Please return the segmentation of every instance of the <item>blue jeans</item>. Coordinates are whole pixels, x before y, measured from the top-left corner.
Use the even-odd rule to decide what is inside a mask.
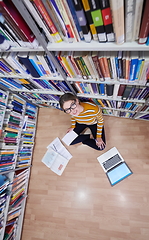
[[[82,142],[83,144],[88,145],[88,146],[97,150],[102,150],[105,148],[98,148],[97,144],[96,146],[96,140],[95,142],[97,131],[97,124],[89,125],[76,123],[76,125],[74,129],[73,129],[78,135],[78,137],[70,144],[72,145]],[[90,139],[90,134],[81,134],[81,133],[84,129],[88,128],[90,129],[92,134],[94,138],[95,139]],[[104,126],[102,129],[102,139],[105,144],[106,144],[105,134],[104,130]]]

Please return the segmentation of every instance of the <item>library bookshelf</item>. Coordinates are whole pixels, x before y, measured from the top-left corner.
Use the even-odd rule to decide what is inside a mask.
[[[0,240],[9,232],[15,235],[17,240],[21,239],[21,231],[26,200],[34,141],[38,108],[33,105],[41,107],[54,107],[60,109],[59,104],[59,97],[65,92],[71,92],[77,95],[81,101],[93,101],[101,107],[104,115],[134,119],[149,120],[149,87],[148,83],[149,75],[149,46],[145,44],[140,44],[136,41],[124,42],[122,45],[115,42],[100,42],[92,40],[88,43],[83,40],[70,42],[64,36],[64,41],[57,43],[53,42],[57,39],[51,35],[51,30],[47,31],[44,25],[45,19],[41,20],[36,11],[33,13],[28,6],[32,6],[29,0],[9,0],[16,8],[36,38],[37,42],[28,42],[18,29],[14,28],[16,35],[10,32],[12,25],[7,15],[7,20],[9,24],[5,25],[5,18],[3,21],[3,30],[9,25],[7,38],[16,39],[10,49],[5,50],[1,48],[0,55],[1,62],[6,64],[6,70],[2,64],[0,70],[0,100],[0,124],[1,140],[0,144],[1,150],[1,160],[3,151],[9,152],[11,150],[12,159],[9,167],[0,172],[0,176],[6,176],[5,183],[6,190],[8,188],[8,196],[3,195],[5,205],[1,214],[1,219]],[[17,145],[13,143],[9,146],[5,143],[4,135],[8,135],[5,129],[10,116],[12,120],[10,105],[12,107],[14,101],[13,97],[21,99],[23,106],[22,114],[20,118],[19,132],[17,139]],[[126,67],[126,61],[129,60],[129,65],[135,56],[137,59],[137,65],[134,64],[135,68],[139,70],[136,78],[129,79],[126,75],[126,70],[124,75],[120,76],[120,69],[122,73]],[[92,58],[92,53],[96,53],[99,59],[103,53],[106,63],[108,60],[108,70],[102,72],[102,74],[98,72],[98,67]],[[16,198],[12,195],[13,189],[13,184],[16,188],[16,183],[18,178],[22,178],[24,189],[20,198],[21,203],[13,201]],[[63,33],[46,1],[40,1],[46,8],[48,13],[52,20],[56,25],[61,34]],[[23,58],[26,60],[31,56],[30,62],[33,61],[32,68],[30,72],[26,71],[29,67],[18,60],[18,55],[23,56],[23,54],[28,56]],[[29,155],[30,160],[28,166],[23,166],[23,154]],[[34,112],[34,120],[29,120],[29,115],[30,111]],[[18,207],[16,210],[16,217],[13,219],[14,207],[15,203]],[[62,0],[60,2],[69,4],[73,0]],[[13,223],[7,227],[8,220],[8,215]],[[61,61],[61,51],[64,55],[65,60]],[[28,136],[29,128],[33,129],[32,134]],[[72,60],[75,54],[79,59]],[[37,63],[38,59],[41,64],[40,69]],[[26,144],[26,140],[30,137],[30,142]],[[128,59],[126,53],[132,54]],[[2,5],[8,1],[0,1]],[[11,60],[7,61],[12,53]],[[90,71],[89,66],[92,68],[92,75]],[[27,130],[22,129],[24,124]],[[86,61],[85,55],[89,54]],[[114,0],[114,2],[122,1],[120,0]],[[142,67],[142,72],[138,69]],[[136,1],[142,4],[142,1]],[[110,76],[104,75],[108,73]]]
[[[24,213],[27,195],[28,186],[29,182],[30,170],[32,162],[32,155],[33,151],[36,128],[37,115],[38,111],[38,107],[32,103],[28,102],[21,97],[1,87],[0,90],[0,109],[1,113],[0,124],[1,128],[0,149],[0,190],[1,205],[0,230],[0,239],[6,239],[11,236],[14,239],[21,239],[21,233],[23,221],[23,217]]]

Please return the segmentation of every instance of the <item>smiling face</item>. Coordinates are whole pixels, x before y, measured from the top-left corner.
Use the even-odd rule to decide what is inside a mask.
[[[83,110],[83,108],[79,103],[78,99],[74,100],[71,100],[64,102],[63,107],[64,112],[71,115],[78,116]]]

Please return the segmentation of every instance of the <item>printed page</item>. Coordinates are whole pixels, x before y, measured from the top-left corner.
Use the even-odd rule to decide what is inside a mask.
[[[61,142],[59,138],[58,137],[52,141],[47,147],[47,148],[51,147],[53,150],[57,152],[62,156],[68,160],[69,160],[73,157],[72,156],[69,152],[64,146]]]
[[[61,176],[63,172],[69,161],[70,160],[68,160],[60,155],[58,154],[56,159],[53,163],[51,167],[51,170],[60,176],[60,174]]]
[[[49,147],[47,151],[43,157],[41,161],[49,168],[51,168],[52,165],[55,160],[56,160],[58,153],[53,150],[53,149]]]
[[[62,139],[63,143],[64,142],[68,147],[74,139],[79,135],[76,133],[72,130],[73,131],[68,132]]]

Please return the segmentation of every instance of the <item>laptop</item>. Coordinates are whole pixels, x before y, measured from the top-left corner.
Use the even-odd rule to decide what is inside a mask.
[[[107,176],[109,180],[111,185],[113,186],[114,185],[128,176],[132,174],[132,172],[117,149],[115,148],[117,147],[113,147],[113,148],[103,154],[97,158],[97,159]]]

